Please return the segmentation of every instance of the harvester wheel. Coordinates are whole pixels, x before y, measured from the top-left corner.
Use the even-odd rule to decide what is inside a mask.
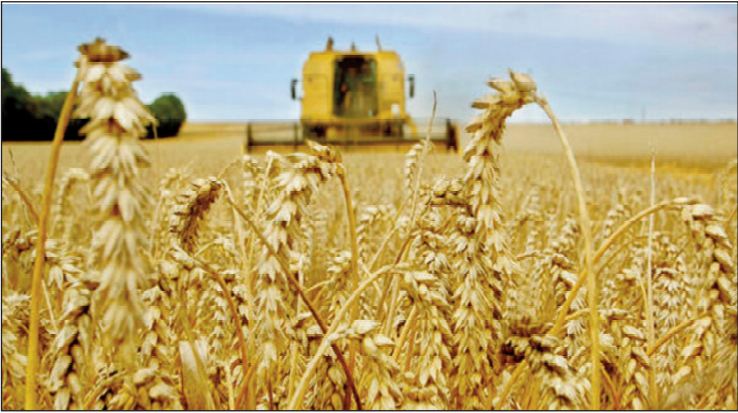
[[[449,119],[446,119],[446,129],[447,149],[452,151],[458,152],[459,144],[459,140],[458,136],[457,125]]]
[[[321,142],[325,140],[326,136],[326,128],[324,125],[304,124],[302,129],[303,133],[303,140],[306,139],[317,140],[315,141]]]
[[[402,138],[404,135],[403,121],[393,121],[384,124],[382,128],[382,136],[389,137]]]

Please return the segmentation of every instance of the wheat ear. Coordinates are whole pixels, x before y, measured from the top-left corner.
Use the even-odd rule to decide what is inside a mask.
[[[145,246],[144,212],[149,196],[141,183],[139,170],[150,163],[139,139],[146,134],[146,126],[156,121],[138,98],[130,83],[141,78],[140,73],[119,62],[129,56],[126,52],[98,38],[93,42],[81,45],[79,49],[89,62],[83,72],[84,84],[80,93],[80,103],[75,116],[90,119],[80,132],[86,136],[85,142],[91,154],[90,175],[97,218],[96,227],[92,242],[94,269],[99,272],[100,285],[96,292],[103,316],[103,327],[113,344],[121,345],[124,352],[132,352],[136,328],[142,320],[142,309],[137,286],[145,272],[145,262],[139,250]],[[129,355],[119,358],[127,363],[132,363]]]

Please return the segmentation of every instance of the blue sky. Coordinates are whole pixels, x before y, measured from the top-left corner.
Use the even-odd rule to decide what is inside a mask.
[[[360,49],[374,49],[374,35],[379,34],[384,48],[398,50],[408,72],[416,75],[416,97],[407,105],[411,114],[421,117],[429,115],[433,89],[439,94],[439,115],[465,120],[471,117],[470,101],[486,92],[485,79],[506,73],[507,68],[530,72],[561,118],[570,121],[630,118],[664,119],[673,118],[737,118],[737,5],[549,4],[119,4],[2,4],[2,66],[10,70],[15,79],[35,94],[69,87],[77,45],[100,35],[131,53],[130,64],[144,75],[135,86],[146,103],[163,92],[176,92],[183,100],[192,120],[290,119],[299,116],[299,105],[289,98],[289,79],[299,76],[302,64],[309,51],[323,49],[328,34],[334,37],[337,48],[347,48],[353,40]],[[543,121],[543,113],[531,107],[515,115],[518,121]]]

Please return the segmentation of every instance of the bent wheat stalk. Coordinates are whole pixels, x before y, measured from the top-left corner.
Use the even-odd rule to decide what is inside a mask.
[[[78,69],[69,92],[66,96],[53,138],[49,160],[47,166],[41,209],[38,220],[38,239],[36,243],[36,253],[32,275],[31,308],[28,334],[29,338],[27,357],[28,361],[26,372],[25,397],[24,406],[25,410],[36,410],[36,377],[39,361],[38,349],[39,329],[40,322],[41,278],[43,272],[45,257],[45,246],[56,171],[60,155],[60,151],[64,136],[72,111],[83,69],[87,59],[81,55]]]
[[[577,194],[580,226],[584,238],[585,248],[585,263],[582,277],[587,279],[588,298],[590,311],[591,367],[591,392],[590,409],[595,410],[600,410],[600,356],[598,298],[598,291],[595,277],[592,273],[593,260],[591,223],[584,194],[584,190],[579,169],[577,165],[575,157],[568,140],[556,117],[546,99],[536,96],[536,102],[544,111],[550,119],[565,152]]]

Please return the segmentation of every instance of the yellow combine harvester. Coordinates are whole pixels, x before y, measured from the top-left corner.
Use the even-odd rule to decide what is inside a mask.
[[[339,146],[369,146],[402,149],[415,143],[426,135],[426,121],[421,124],[420,131],[406,110],[406,85],[409,99],[414,96],[414,75],[408,75],[406,84],[405,70],[399,55],[395,51],[383,50],[377,38],[377,51],[358,51],[352,43],[350,50],[334,50],[332,38],[328,38],[325,50],[310,53],[303,66],[301,83],[296,79],[291,80],[291,99],[301,101],[301,114],[299,122],[250,122],[247,127],[245,147],[247,151],[284,146],[299,146],[307,139]],[[434,121],[431,130],[431,141],[448,149],[458,149],[458,133],[456,125],[448,119]],[[302,87],[302,95],[298,98],[297,87],[299,82]]]

